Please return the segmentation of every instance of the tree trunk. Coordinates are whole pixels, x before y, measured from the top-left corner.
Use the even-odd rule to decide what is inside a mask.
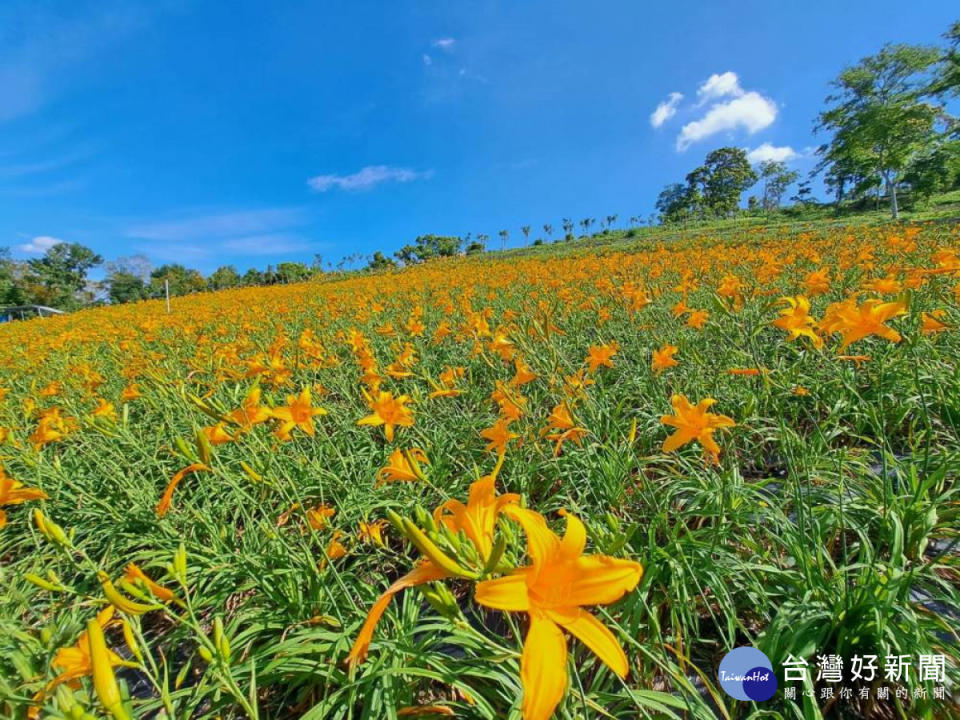
[[[899,219],[899,212],[898,201],[896,191],[896,182],[891,182],[888,175],[886,179],[887,186],[890,198],[892,218],[895,220]]]

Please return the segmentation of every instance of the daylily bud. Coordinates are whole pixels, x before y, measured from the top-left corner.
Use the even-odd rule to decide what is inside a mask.
[[[35,508],[33,515],[35,523],[38,529],[47,539],[56,544],[66,547],[71,547],[71,542],[64,529],[43,514],[41,510]]]
[[[214,621],[213,629],[214,637],[214,643],[218,650],[222,660],[228,664],[230,660],[231,651],[229,641],[224,633],[223,622],[218,616]]]
[[[118,685],[114,675],[101,625],[95,619],[87,622],[87,629],[90,651],[94,689],[100,701],[116,720],[130,720],[130,716],[124,707]]]
[[[409,520],[404,520],[406,535],[422,554],[443,570],[453,575],[460,577],[475,579],[477,575],[463,568],[438,548],[435,543],[431,540]]]
[[[182,585],[187,585],[187,562],[185,546],[182,542],[174,553],[172,565],[173,574]]]
[[[451,620],[460,614],[460,609],[453,594],[446,586],[441,583],[434,583],[432,587],[425,586],[421,587],[421,593],[434,610],[443,617]]]

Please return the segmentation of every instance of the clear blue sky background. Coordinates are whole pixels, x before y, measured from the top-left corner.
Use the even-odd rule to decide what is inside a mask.
[[[634,0],[513,2],[352,0],[337,2],[155,0],[148,2],[5,0],[0,6],[0,242],[20,258],[38,253],[56,239],[87,244],[108,258],[144,252],[155,263],[179,261],[207,272],[228,262],[240,269],[291,259],[309,262],[316,252],[333,261],[352,253],[392,252],[419,234],[488,233],[496,247],[498,229],[510,229],[512,245],[521,243],[521,224],[559,226],[562,218],[648,215],[663,184],[679,180],[712,149],[727,144],[789,156],[796,169],[809,171],[813,120],[836,73],[887,42],[934,43],[960,13],[953,3],[870,1],[640,3]],[[673,93],[683,94],[670,117],[654,128],[650,116]]]

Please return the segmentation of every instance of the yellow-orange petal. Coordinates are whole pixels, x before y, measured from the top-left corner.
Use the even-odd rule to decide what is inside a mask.
[[[594,616],[587,611],[577,607],[567,609],[553,610],[547,612],[549,618],[563,627],[580,640],[612,670],[622,677],[626,676],[629,670],[629,665],[626,655],[613,633]]]
[[[373,632],[380,618],[385,611],[394,595],[407,588],[428,582],[447,578],[449,574],[427,560],[393,583],[378,599],[371,608],[346,661],[350,664],[362,662],[366,658]]]
[[[504,611],[525,612],[530,610],[527,580],[528,574],[522,570],[509,575],[479,583],[476,588],[475,598],[478,603],[487,607]]]
[[[642,578],[643,566],[638,562],[601,555],[591,555],[578,558],[576,562],[576,579],[571,583],[566,601],[570,606],[610,604],[620,599],[625,593],[633,590]]]
[[[538,612],[531,615],[530,626],[524,642],[521,663],[521,678],[523,689],[522,712],[523,720],[548,720],[561,700],[566,689],[567,681],[566,659],[567,653],[566,640],[559,626],[542,614]]]

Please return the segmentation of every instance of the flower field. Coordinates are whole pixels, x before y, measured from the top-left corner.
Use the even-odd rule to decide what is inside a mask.
[[[392,718],[403,717],[526,718],[948,717],[956,688],[960,602],[957,481],[960,470],[960,229],[947,225],[746,231],[733,236],[583,248],[573,244],[524,254],[459,258],[392,272],[196,295],[180,299],[102,308],[0,328],[0,717]],[[823,695],[815,670],[818,656],[946,654],[947,700],[914,673],[888,684],[906,691],[886,702]],[[715,672],[724,653],[746,643],[761,649],[777,668],[789,657],[804,659],[814,671],[793,700],[781,689],[767,703],[740,702],[722,692]]]

